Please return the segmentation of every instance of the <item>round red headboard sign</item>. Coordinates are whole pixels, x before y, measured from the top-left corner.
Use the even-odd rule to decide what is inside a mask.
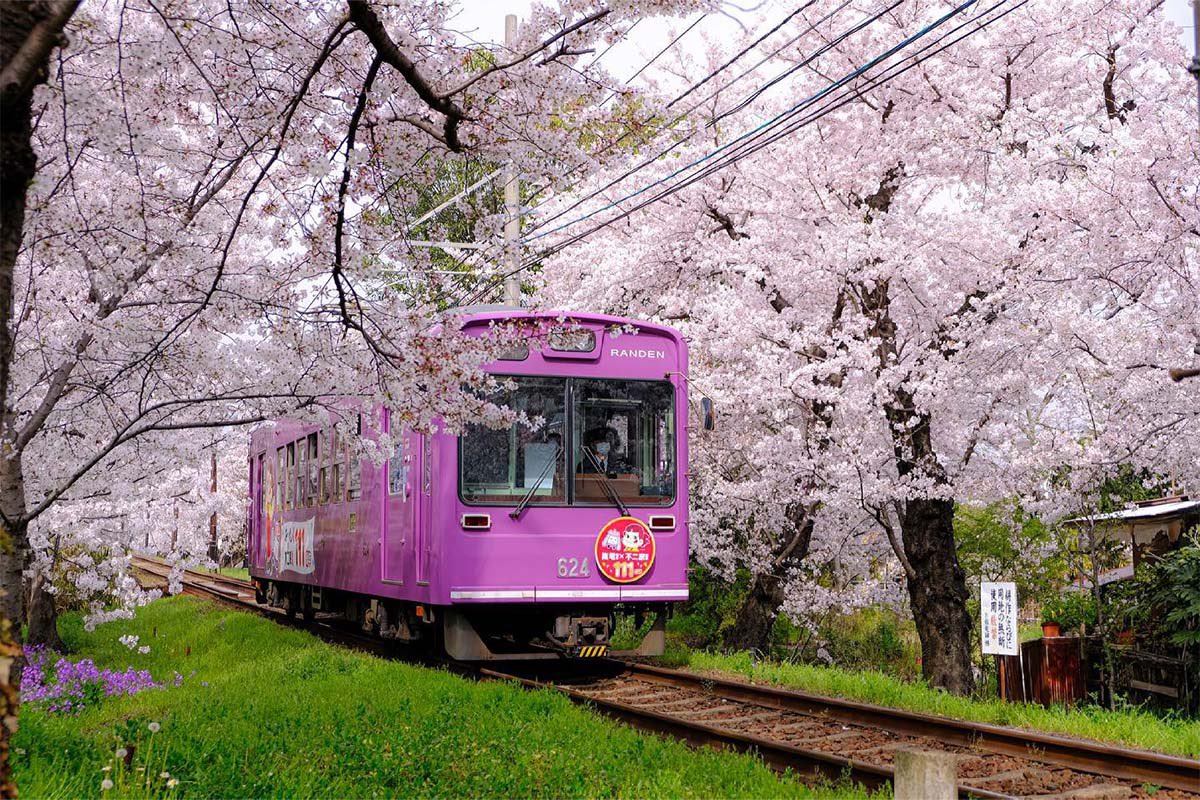
[[[656,547],[654,537],[645,523],[633,517],[623,516],[614,519],[605,524],[597,537],[595,547],[595,562],[600,573],[609,580],[618,583],[632,583],[644,578],[653,566]]]

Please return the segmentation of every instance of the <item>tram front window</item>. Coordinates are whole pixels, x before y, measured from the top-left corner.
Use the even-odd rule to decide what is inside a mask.
[[[562,504],[566,502],[563,443],[566,381],[561,378],[518,376],[504,379],[517,385],[515,389],[503,391],[490,400],[523,413],[536,422],[534,428],[519,422],[501,430],[481,425],[469,425],[460,438],[460,488],[464,502],[475,504],[516,505],[529,495],[529,504]]]
[[[573,383],[572,436],[572,470],[574,477],[574,499],[577,504],[610,504],[609,491],[613,491],[629,506],[664,506],[673,503],[675,490],[675,436],[673,387],[666,381],[575,379]]]
[[[629,506],[669,506],[675,501],[676,437],[673,387],[667,381],[647,381],[519,376],[504,378],[517,386],[489,399],[523,413],[535,422],[533,428],[520,422],[499,430],[482,425],[469,425],[460,437],[460,489],[462,500],[467,504],[516,506],[524,501],[529,505],[612,505],[611,491]],[[572,477],[569,497],[566,477],[568,468]],[[568,396],[573,406],[567,415]]]

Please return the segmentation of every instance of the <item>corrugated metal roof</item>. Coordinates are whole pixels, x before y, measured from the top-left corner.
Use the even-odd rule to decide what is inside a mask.
[[[1119,520],[1123,521],[1136,520],[1144,520],[1177,515],[1200,510],[1200,500],[1183,500],[1174,502],[1151,505],[1114,512],[1092,516],[1083,516],[1064,520],[1064,523],[1084,523],[1090,520],[1096,521]]]

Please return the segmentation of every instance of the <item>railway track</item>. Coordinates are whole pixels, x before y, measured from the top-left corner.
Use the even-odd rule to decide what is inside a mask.
[[[550,689],[636,727],[702,745],[755,752],[769,765],[811,779],[849,779],[876,788],[892,782],[894,753],[901,748],[944,750],[958,755],[959,796],[986,798],[1029,797],[1087,799],[1137,797],[1171,800],[1200,797],[1200,761],[1018,729],[962,721],[623,661],[480,667],[441,661],[438,665],[481,678],[514,681],[530,689]],[[185,592],[253,611],[312,632],[336,643],[391,657],[404,653],[395,645],[319,620],[307,624],[256,604],[250,583],[234,578],[186,569],[182,575]],[[164,581],[171,568],[156,560],[135,556],[134,566]]]

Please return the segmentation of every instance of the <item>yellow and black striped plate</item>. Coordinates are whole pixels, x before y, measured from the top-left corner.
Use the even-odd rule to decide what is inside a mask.
[[[590,646],[582,646],[579,650],[578,657],[583,658],[589,658],[602,657],[606,655],[608,650],[608,645],[594,645]]]

